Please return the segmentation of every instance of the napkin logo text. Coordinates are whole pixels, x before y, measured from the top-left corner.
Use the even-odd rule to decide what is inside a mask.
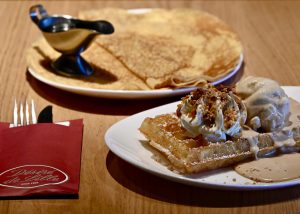
[[[64,183],[69,180],[69,176],[64,172],[54,167],[43,165],[25,165],[17,167],[5,171],[0,174],[0,186],[15,188],[34,188],[43,186],[48,185],[56,185]]]

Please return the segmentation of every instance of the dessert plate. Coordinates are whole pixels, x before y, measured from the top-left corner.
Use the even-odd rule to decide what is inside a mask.
[[[147,146],[146,139],[138,130],[145,117],[153,117],[156,115],[165,113],[174,112],[179,102],[175,102],[148,110],[134,115],[118,122],[108,129],[105,135],[105,142],[111,151],[122,159],[139,168],[146,171],[161,177],[167,179],[181,183],[202,187],[219,189],[242,190],[255,190],[280,188],[300,184],[300,178],[298,179],[283,182],[267,183],[258,183],[241,176],[231,168],[226,168],[203,173],[200,173],[192,175],[184,175],[178,174],[170,170],[165,166],[154,160],[153,155],[153,149]],[[288,86],[283,87],[288,96],[300,102],[300,87]]]

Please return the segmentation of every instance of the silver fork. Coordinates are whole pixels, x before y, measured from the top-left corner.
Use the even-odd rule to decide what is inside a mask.
[[[26,100],[25,104],[25,108],[24,110],[23,105],[21,102],[18,110],[18,105],[16,100],[15,99],[13,114],[13,124],[10,126],[13,127],[22,126],[32,124],[36,124],[37,122],[35,110],[35,105],[33,100],[31,100],[31,107],[29,111],[29,106]],[[24,120],[24,116],[25,114],[25,118]],[[30,120],[31,118],[31,122]]]

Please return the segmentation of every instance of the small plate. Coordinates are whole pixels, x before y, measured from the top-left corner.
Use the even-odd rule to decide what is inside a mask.
[[[186,184],[195,186],[219,189],[242,190],[248,190],[271,189],[280,188],[300,184],[300,179],[282,182],[268,183],[256,183],[246,178],[241,176],[231,168],[226,168],[203,173],[200,173],[192,175],[183,175],[175,173],[153,159],[153,150],[145,145],[145,138],[138,130],[145,117],[153,117],[159,114],[174,112],[179,102],[176,102],[155,108],[136,114],[118,122],[108,129],[105,135],[105,141],[110,150],[115,154],[124,160],[142,169],[151,173],[170,180]],[[286,86],[283,88],[289,96],[300,102],[300,87]]]

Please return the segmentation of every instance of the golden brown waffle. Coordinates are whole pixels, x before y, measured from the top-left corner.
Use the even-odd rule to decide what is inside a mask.
[[[251,150],[251,144],[248,138],[243,137],[233,140],[229,140],[225,142],[213,143],[205,142],[201,137],[193,138],[187,137],[185,130],[181,127],[180,122],[175,113],[173,114],[167,114],[159,115],[153,118],[146,118],[143,122],[139,130],[149,139],[150,145],[162,153],[170,162],[173,168],[178,171],[184,173],[194,173],[229,166],[247,159],[255,159],[255,152]],[[276,151],[276,146],[271,136],[267,133],[256,133],[258,137],[258,156],[263,156],[272,152]],[[293,147],[295,149],[300,148],[300,128],[299,124],[300,118],[299,113],[300,107],[299,103],[292,101],[291,106],[293,109],[297,109],[298,114],[293,114],[289,117],[294,120],[298,117],[298,120],[291,129],[296,143]]]

